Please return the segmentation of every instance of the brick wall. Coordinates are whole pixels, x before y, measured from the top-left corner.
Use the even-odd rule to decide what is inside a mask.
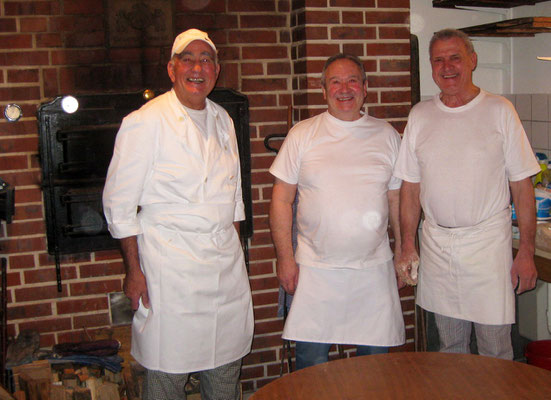
[[[147,87],[169,87],[165,69],[171,47],[127,48],[110,49],[106,39],[104,2],[93,0],[16,1],[0,0],[0,107],[12,102],[22,105],[24,117],[14,124],[0,119],[0,177],[16,188],[16,213],[13,223],[1,227],[1,254],[8,259],[8,329],[12,337],[24,329],[37,329],[41,334],[41,345],[48,346],[63,341],[85,339],[84,328],[91,333],[110,324],[107,293],[122,291],[123,266],[118,250],[62,256],[63,292],[56,292],[54,258],[47,253],[38,154],[38,140],[35,114],[38,105],[59,94],[138,90]],[[356,54],[364,61],[369,76],[366,109],[371,116],[388,119],[401,133],[410,105],[408,0],[214,0],[208,1],[174,0],[175,33],[193,26],[208,31],[219,49],[223,67],[218,86],[230,87],[247,95],[250,103],[254,227],[255,232],[250,244],[250,280],[253,291],[256,325],[252,352],[245,360],[243,371],[244,390],[254,390],[278,376],[280,367],[282,320],[276,316],[278,286],[275,274],[275,256],[268,228],[268,213],[272,179],[267,171],[275,155],[264,148],[263,139],[271,133],[287,133],[288,106],[293,106],[294,123],[325,110],[319,86],[320,71],[326,58],[340,50]],[[401,292],[408,340],[399,350],[413,350],[413,291],[407,289]]]

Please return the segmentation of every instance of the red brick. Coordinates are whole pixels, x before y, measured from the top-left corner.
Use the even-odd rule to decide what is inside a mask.
[[[48,23],[46,18],[40,17],[36,17],[32,18],[20,18],[20,26],[21,32],[46,32],[48,28]]]
[[[330,0],[330,6],[333,7],[359,7],[368,8],[375,7],[375,0],[361,0],[363,1],[359,2],[356,0]]]
[[[277,96],[275,95],[263,94],[261,95],[250,95],[246,96],[248,97],[250,109],[252,109],[256,107],[271,107],[276,106],[278,102],[277,100]]]
[[[16,206],[15,209],[15,217],[14,219],[19,221],[22,220],[41,218],[43,218],[42,209],[41,204],[30,204],[32,205]]]
[[[237,31],[230,31],[228,38],[230,44],[237,43],[251,44],[254,43],[277,43],[277,31],[253,30],[239,30]]]
[[[55,338],[55,334],[46,334],[42,333],[40,336],[40,348],[51,348],[52,346],[56,344]]]
[[[8,307],[8,318],[11,322],[13,320],[24,319],[28,319],[48,316],[52,315],[52,310],[51,303],[41,303],[37,304],[18,306],[14,306]]]
[[[60,263],[63,264],[86,262],[90,262],[90,253],[77,253],[75,254],[69,254],[61,255],[60,259]],[[39,259],[38,266],[46,266],[51,265],[49,266],[55,265],[55,259],[54,255],[51,255],[45,252],[39,254]]]
[[[384,59],[380,60],[380,64],[381,72],[410,72],[410,59]]]
[[[95,260],[97,261],[114,260],[121,259],[122,257],[120,252],[117,248],[116,250],[111,250],[99,251],[95,253]]]
[[[80,269],[80,277],[83,278],[104,276],[115,275],[120,275],[125,273],[124,265],[122,261],[121,262],[109,263],[95,264],[81,265],[79,269]]]
[[[360,58],[364,56],[364,47],[363,43],[344,43],[343,46],[343,53],[350,54],[354,55]]]
[[[50,18],[50,25],[51,31],[55,32],[74,31],[76,26],[78,25],[77,20],[74,16],[62,16]]]
[[[269,277],[255,278],[250,279],[251,289],[251,290],[255,291],[271,289],[277,288],[279,287],[279,283],[276,277],[274,275],[274,277],[267,278]],[[270,243],[271,245],[271,241],[270,239]]]
[[[387,23],[392,24],[408,24],[409,20],[409,11],[405,12],[379,11],[370,11],[365,13],[366,19],[366,24],[383,24]]]
[[[245,356],[243,360],[243,365],[249,365],[260,364],[268,362],[272,362],[276,361],[276,350],[268,350],[262,351],[252,352]]]
[[[8,236],[12,237],[16,237],[26,235],[44,234],[46,232],[44,220],[38,221],[16,221],[12,223],[7,225]],[[42,209],[41,207],[37,208],[41,211]],[[18,210],[21,207],[17,207]]]
[[[57,290],[57,285],[50,285],[52,286],[28,287],[19,289],[15,289],[15,298],[17,302],[21,302],[41,300],[60,298],[67,297],[67,289],[66,285],[62,285],[62,291],[60,294]]]
[[[106,326],[110,325],[110,318],[108,313],[102,313],[100,314],[85,315],[79,316],[74,316],[73,319],[74,328],[79,329],[91,327],[95,327]]]
[[[389,121],[394,128],[401,134],[403,134],[406,125],[406,121]]]
[[[410,109],[410,104],[406,105],[397,105],[393,106],[389,105],[381,106],[369,106],[369,115],[377,118],[384,119],[389,119],[403,117],[407,117]]]
[[[35,34],[36,40],[36,47],[40,48],[47,47],[45,48],[58,47],[62,47],[62,42],[61,35],[58,33],[45,33],[41,34]]]
[[[339,53],[339,44],[307,44],[304,46],[299,46],[299,55],[302,59],[302,57],[323,57],[326,59],[331,55]]]
[[[252,343],[252,349],[263,349],[273,347],[277,347],[281,346],[282,342],[281,333],[278,333],[273,335],[267,335],[259,337],[260,336],[254,335]]]
[[[38,151],[38,137],[25,137],[25,138],[9,139],[0,139],[0,153],[6,154],[7,153]],[[13,181],[9,183],[13,185]]]
[[[274,157],[269,155],[254,155],[251,159],[251,164],[253,169],[266,169],[270,167],[274,160]]]
[[[0,170],[3,171],[13,170],[26,169],[28,166],[28,159],[26,155],[15,155],[13,156],[0,156]]]
[[[408,102],[408,104],[411,100],[411,91],[407,90],[403,90],[405,91],[387,91],[381,92],[381,103],[397,103]]]
[[[240,378],[242,379],[246,379],[259,378],[264,376],[264,367],[260,366],[248,367],[250,366],[243,366],[241,370],[241,373]]]
[[[366,54],[373,56],[376,55],[409,55],[410,51],[409,43],[366,43]]]
[[[241,74],[245,76],[250,75],[263,75],[264,71],[263,70],[263,65],[260,63],[255,63],[257,62],[253,63],[242,63],[240,64],[241,70]]]
[[[278,318],[277,317],[278,307],[277,305],[270,305],[272,306],[262,307],[256,307],[254,310],[255,320],[260,321],[258,320]]]
[[[5,49],[11,49],[32,48],[32,35],[26,34],[18,34],[16,35],[6,35],[0,36],[0,48]],[[0,22],[1,25],[1,19]]]
[[[20,330],[32,330],[36,331],[40,333],[47,332],[52,332],[63,331],[71,329],[71,318],[55,318],[53,319],[36,320],[32,321],[22,322],[18,325]]]
[[[405,27],[386,27],[382,26],[378,28],[379,34],[379,39],[410,39],[410,33],[409,28]]]
[[[269,62],[267,66],[267,71],[268,75],[287,75],[291,74],[291,66],[289,62]]]
[[[28,2],[18,1],[8,1],[4,2],[5,11],[6,15],[52,15],[60,13],[59,2],[57,1],[33,1]]]
[[[8,272],[6,275],[6,281],[7,287],[11,287],[20,286],[21,284],[21,274],[18,272]]]
[[[40,98],[40,89],[37,85],[32,87],[18,87],[0,88],[0,101],[16,101],[35,100]]]
[[[12,18],[0,18],[0,32],[16,32],[17,28],[16,21],[16,19]]]
[[[25,189],[23,188],[19,188],[18,187],[16,197],[17,195],[17,202],[20,203],[41,202],[42,200],[42,191],[38,188],[29,188]]]
[[[272,238],[270,233],[268,232],[255,232],[255,233],[252,239],[251,243],[253,246],[257,246],[268,245],[272,244]]]
[[[17,269],[30,268],[34,268],[35,266],[34,256],[32,255],[10,255],[9,258],[9,266],[10,270]]]
[[[38,69],[30,69],[26,70],[8,70],[8,82],[15,83],[30,83],[39,81],[39,74]]]
[[[364,19],[363,18],[363,13],[357,12],[353,12],[343,11],[342,14],[342,23],[345,24],[363,24]]]
[[[37,237],[33,238],[23,238],[6,240],[2,242],[2,247],[3,253],[19,253],[35,251],[40,250],[45,248],[46,241],[44,237]]]
[[[239,18],[241,28],[271,28],[286,27],[286,16],[282,15],[272,15],[256,14],[254,15],[240,15]]]
[[[65,14],[103,14],[103,4],[95,0],[64,0],[64,10]]]
[[[288,58],[287,46],[258,46],[252,47],[244,46],[242,49],[242,56],[244,60],[251,59],[255,60],[262,59],[275,59],[279,58],[284,59]]]
[[[354,39],[367,40],[376,38],[376,27],[353,27],[349,26],[345,27],[340,26],[338,27],[331,28],[331,36],[332,40],[347,40]]]
[[[225,63],[222,67],[220,72],[219,79],[217,84],[224,87],[233,88],[238,88],[238,71],[239,65],[236,63]]]
[[[378,0],[378,4],[377,4],[379,8],[409,8],[410,6],[410,0]]]
[[[86,282],[70,283],[71,296],[81,296],[86,295],[107,293],[116,292],[120,292],[122,289],[122,282],[119,278],[118,280],[106,280],[98,281]]]
[[[266,171],[262,172],[255,172],[253,171],[251,179],[252,184],[269,184],[273,182],[273,177],[270,173]]]
[[[256,215],[267,215],[269,211],[269,206],[271,204],[267,201],[259,202],[258,201],[253,204],[253,214]]]
[[[336,24],[340,23],[339,15],[339,11],[314,11],[308,10],[304,15],[304,22],[307,24]]]
[[[261,79],[250,79],[246,78],[242,80],[242,90],[245,92],[255,92],[268,91],[268,92],[280,90],[287,90],[287,79],[283,78]]]
[[[368,75],[368,88],[383,87],[404,87],[402,88],[410,87],[410,75],[405,75],[382,76]]]
[[[55,282],[57,278],[56,272],[56,268],[41,268],[37,269],[32,269],[24,271],[25,283],[30,284],[46,282]],[[72,266],[70,267],[61,267],[61,276],[62,280],[75,279],[77,278],[76,269]]]
[[[108,304],[107,295],[102,297],[85,299],[72,300],[60,301],[56,303],[57,314],[71,314],[84,312],[99,311],[108,309]]]
[[[82,64],[93,64],[98,63],[105,62],[106,58],[106,50],[100,49],[94,50],[56,50],[52,51],[52,65]]]
[[[287,109],[278,109],[266,109],[260,110],[254,109],[250,110],[250,123],[259,122],[269,122],[273,121],[275,122],[279,121],[286,120],[287,116]]]
[[[277,304],[278,300],[278,290],[275,290],[271,292],[259,293],[253,293],[252,296],[253,300],[253,304],[256,306],[273,304]]]
[[[275,273],[274,263],[270,261],[271,262],[251,262],[249,266],[250,271],[249,274],[250,276],[271,274]],[[257,234],[255,231],[255,235]]]

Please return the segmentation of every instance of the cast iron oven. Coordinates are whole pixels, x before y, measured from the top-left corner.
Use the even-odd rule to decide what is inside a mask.
[[[103,213],[101,197],[117,131],[124,116],[143,105],[151,91],[135,93],[115,94],[98,94],[74,96],[78,102],[78,110],[71,114],[62,109],[63,95],[41,105],[38,110],[40,159],[43,175],[42,186],[45,206],[48,248],[49,253],[55,255],[58,287],[61,292],[60,255],[117,248],[118,244],[109,234]],[[243,195],[247,219],[240,224],[246,259],[248,263],[247,239],[253,234],[252,217],[251,180],[248,101],[246,96],[229,89],[215,88],[209,98],[224,107],[233,119],[239,147]]]

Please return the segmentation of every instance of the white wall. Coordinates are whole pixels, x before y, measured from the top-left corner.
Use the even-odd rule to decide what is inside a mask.
[[[551,93],[551,61],[543,61],[537,60],[537,56],[546,56],[551,57],[551,33],[541,33],[531,37],[513,39],[513,56],[512,93],[516,93],[547,94]],[[551,17],[551,1],[547,1],[533,6],[525,6],[513,8],[513,18],[540,16]]]

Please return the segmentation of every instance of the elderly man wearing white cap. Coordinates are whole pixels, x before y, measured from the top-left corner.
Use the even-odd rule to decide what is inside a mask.
[[[242,357],[250,351],[254,321],[249,283],[237,231],[237,222],[244,219],[238,151],[233,122],[224,109],[206,98],[214,87],[220,70],[215,46],[206,33],[196,29],[189,29],[175,39],[167,69],[173,85],[172,90],[152,100],[125,118],[118,133],[103,195],[104,210],[112,236],[119,239],[126,269],[124,289],[135,310],[132,327],[132,354],[147,370],[142,398],[151,400],[186,399],[184,388],[190,372],[200,371],[201,399],[238,399],[240,395],[239,377]]]

